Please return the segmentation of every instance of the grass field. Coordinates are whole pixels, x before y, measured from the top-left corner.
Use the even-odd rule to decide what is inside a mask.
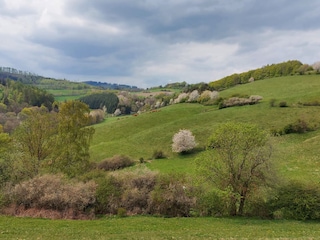
[[[0,239],[103,239],[204,239],[306,239],[319,239],[320,233],[320,224],[316,222],[307,222],[276,220],[272,221],[266,220],[259,220],[240,218],[231,219],[209,218],[167,218],[145,217],[110,218],[88,221],[53,220],[22,218],[4,217],[0,217]]]

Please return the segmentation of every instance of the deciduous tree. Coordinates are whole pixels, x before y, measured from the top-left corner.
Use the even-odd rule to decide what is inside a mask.
[[[59,141],[56,146],[58,147],[56,151],[56,155],[53,163],[53,167],[65,173],[69,176],[73,176],[77,174],[85,171],[89,163],[89,150],[90,142],[94,133],[94,128],[88,126],[90,122],[89,113],[90,112],[89,108],[86,104],[79,101],[68,101],[61,104],[59,108],[58,118],[59,122],[58,129],[58,137]]]
[[[179,153],[186,152],[193,149],[196,145],[195,137],[194,136],[190,130],[182,129],[184,130],[181,130],[173,136],[172,142],[173,140],[172,147],[172,151],[175,152]]]
[[[270,167],[271,146],[268,142],[268,134],[261,130],[255,125],[244,123],[225,123],[218,127],[209,139],[209,146],[204,157],[197,160],[199,173],[212,182],[221,190],[230,192],[230,201],[229,205],[230,215],[243,215],[245,203],[247,198],[250,193],[254,194],[254,191],[267,182],[268,176],[271,172]]]
[[[25,118],[21,124],[16,130],[14,135],[15,145],[17,149],[23,156],[23,165],[25,171],[28,172],[29,177],[33,177],[39,173],[41,163],[48,159],[52,154],[54,150],[55,139],[57,132],[57,117],[55,113],[49,113],[45,107],[39,108],[35,107],[33,108],[25,108],[20,115]]]

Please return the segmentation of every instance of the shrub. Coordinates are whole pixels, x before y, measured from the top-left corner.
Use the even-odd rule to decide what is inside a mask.
[[[279,135],[289,134],[294,133],[304,133],[309,131],[313,131],[316,127],[316,125],[312,126],[308,122],[303,119],[300,119],[299,117],[299,119],[292,123],[290,123],[286,125],[280,130],[272,129],[271,132],[274,136]]]
[[[162,159],[166,157],[163,151],[161,150],[154,150],[153,155],[153,159]]]
[[[118,108],[118,110],[117,108],[113,114],[114,116],[118,116],[122,114],[121,110]]]
[[[219,92],[215,91],[212,91],[207,90],[203,91],[198,99],[198,102],[202,104],[207,103],[205,102],[213,101],[219,98]]]
[[[92,181],[85,183],[80,182],[74,183],[68,182],[58,175],[45,175],[41,176],[38,176],[34,178],[16,185],[13,188],[10,192],[7,192],[7,197],[12,200],[11,203],[27,208],[48,209],[59,210],[72,209],[76,211],[84,211],[88,207],[95,203],[95,198],[96,184]]]
[[[269,103],[270,107],[275,107],[276,105],[276,99],[270,99]]]
[[[132,172],[127,172],[115,173],[113,174],[119,185],[121,189],[121,196],[119,200],[119,207],[126,209],[127,214],[147,214],[149,209],[148,205],[150,198],[150,192],[153,190],[156,183],[156,180],[158,173],[150,170],[146,168],[141,168],[143,169],[138,169]]]
[[[193,90],[189,95],[188,102],[197,102],[198,99],[200,95],[199,94],[198,90]]]
[[[304,106],[320,106],[320,102],[318,100],[314,100],[312,101],[301,103],[300,101],[300,105],[301,104]]]
[[[102,169],[106,171],[112,171],[116,170],[121,169],[132,166],[135,164],[134,160],[133,160],[127,156],[121,155],[117,155],[111,158],[107,159],[106,159],[101,162],[97,164],[97,168],[100,169]]]
[[[202,189],[197,194],[197,200],[195,208],[193,209],[194,213],[194,215],[203,216],[227,216],[228,214],[228,208],[227,204],[228,198],[227,194],[225,192],[214,189],[210,191],[206,191]]]
[[[118,208],[117,212],[117,216],[119,217],[123,217],[127,216],[127,212],[126,209],[122,208]]]
[[[196,145],[195,138],[190,130],[188,130],[184,129],[186,130],[181,130],[173,136],[172,150],[174,152],[180,153],[184,153],[189,151],[195,148]]]
[[[256,95],[252,95],[248,98],[236,97],[232,97],[228,99],[223,101],[224,102],[219,102],[219,106],[218,104],[219,109],[224,108],[236,106],[252,105],[257,103],[264,98],[260,97],[262,96]]]
[[[122,192],[120,183],[119,182],[115,177],[111,176],[105,176],[107,177],[102,177],[95,180],[97,184],[97,189],[95,194],[96,200],[94,207],[96,215],[97,214],[117,214],[117,210],[119,209],[120,205],[121,196]]]
[[[105,117],[105,112],[103,110],[99,109],[95,109],[95,110],[90,111],[90,116],[89,114],[90,119],[90,123],[93,124],[99,123],[103,121]]]
[[[157,182],[154,189],[151,193],[151,197],[149,201],[149,213],[154,214],[162,215],[170,217],[183,217],[190,216],[190,210],[194,207],[196,200],[192,195],[193,188],[188,184],[184,176],[171,174],[167,174],[165,175],[161,175],[157,178]]]
[[[288,219],[305,220],[320,220],[320,188],[319,184],[313,185],[307,185],[302,183],[296,182],[292,182],[283,186],[278,189],[276,197],[272,200],[270,202],[274,215]]]
[[[186,93],[183,93],[179,94],[179,95],[174,101],[174,103],[183,103],[187,101],[189,97],[190,96]]]
[[[279,107],[288,107],[287,102],[286,101],[282,101],[279,103]]]

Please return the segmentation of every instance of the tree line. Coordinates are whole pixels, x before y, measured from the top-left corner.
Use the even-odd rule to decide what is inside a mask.
[[[109,92],[104,92],[100,93],[96,93],[85,96],[80,98],[79,100],[82,102],[86,103],[90,108],[91,109],[101,109],[105,108],[107,113],[113,114],[115,111],[119,103],[119,100],[116,94]]]
[[[283,76],[287,76],[299,74],[304,74],[308,71],[313,70],[313,67],[306,64],[302,64],[299,60],[295,60],[285,62],[276,64],[267,65],[263,67],[238,74],[233,74],[229,76],[223,78],[217,81],[211,82],[209,83],[209,87],[213,90],[221,90],[226,89],[239,84],[243,84],[247,83],[251,81],[260,80],[270,78]]]

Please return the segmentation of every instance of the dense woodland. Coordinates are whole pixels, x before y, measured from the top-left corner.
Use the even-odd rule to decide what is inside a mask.
[[[248,108],[252,105],[262,104],[263,96],[243,94],[224,95],[223,90],[264,79],[284,76],[317,74],[319,70],[318,65],[310,66],[297,61],[289,61],[284,63],[270,65],[244,73],[231,75],[215,82],[194,84],[174,83],[160,88],[160,90],[178,88],[180,92],[162,91],[153,96],[150,91],[143,95],[126,91],[107,91],[79,85],[79,89],[90,89],[87,95],[72,100],[57,102],[47,90],[33,86],[36,81],[39,86],[55,86],[55,80],[42,78],[25,72],[1,68],[2,72],[14,74],[17,78],[2,77],[0,89],[0,208],[2,213],[12,215],[22,212],[38,212],[45,209],[59,218],[83,218],[90,219],[100,215],[115,215],[122,216],[139,214],[176,217],[221,216],[243,216],[267,218],[287,218],[304,220],[309,219],[320,220],[320,192],[318,186],[299,181],[293,182],[281,180],[271,160],[275,138],[293,133],[302,134],[317,130],[319,125],[314,119],[312,123],[306,118],[293,119],[290,123],[276,129],[262,129],[253,123],[227,122],[215,127],[215,132],[198,144],[192,132],[187,129],[172,133],[172,151],[180,160],[189,155],[194,156],[195,176],[180,172],[166,174],[146,168],[149,161],[165,159],[167,154],[158,146],[149,160],[142,157],[138,160],[122,154],[121,148],[126,148],[128,142],[123,142],[119,149],[103,149],[119,153],[114,156],[102,159],[92,159],[90,146],[96,129],[105,130],[91,125],[103,121],[106,114],[117,117],[114,123],[124,121],[118,116],[131,114],[143,117],[145,113],[161,114],[158,109],[169,105],[190,104],[199,104],[210,107],[202,111],[199,116],[209,111],[225,112],[225,108],[241,107]],[[130,132],[143,133],[144,125],[132,125],[123,135],[130,139]],[[301,108],[319,106],[318,102],[306,98],[305,102],[293,103]],[[289,107],[287,102],[276,103],[277,99],[271,99],[269,109],[278,108],[284,109]],[[150,136],[149,140],[142,138],[135,139],[140,145],[151,144],[157,136]],[[170,124],[176,124],[182,119],[177,119]],[[62,80],[56,83],[61,87]],[[143,123],[154,126],[152,122]],[[121,130],[112,128],[113,132]]]

